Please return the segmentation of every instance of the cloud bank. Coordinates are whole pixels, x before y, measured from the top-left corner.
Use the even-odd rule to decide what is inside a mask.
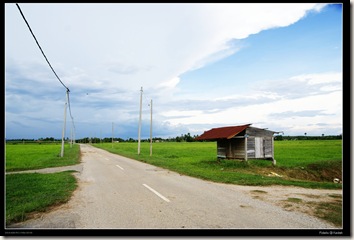
[[[265,30],[289,26],[304,18],[311,12],[319,12],[326,6],[322,4],[257,4],[219,4],[215,3],[201,4],[133,4],[123,3],[121,4],[20,4],[23,10],[45,52],[58,74],[71,91],[71,105],[79,137],[96,134],[103,128],[103,134],[109,135],[112,122],[116,122],[119,130],[127,137],[136,137],[139,104],[140,86],[144,86],[143,121],[149,119],[149,100],[153,98],[156,103],[154,110],[155,132],[165,136],[179,135],[183,131],[202,131],[214,124],[253,123],[261,123],[272,121],[277,128],[286,127],[278,117],[293,118],[303,118],[310,115],[316,123],[325,122],[321,117],[331,114],[341,115],[340,101],[328,101],[328,95],[339,99],[341,87],[341,74],[337,72],[326,72],[298,75],[290,78],[257,83],[247,93],[213,98],[193,95],[193,91],[186,95],[180,95],[181,75],[206,67],[235,54],[244,47],[240,41]],[[42,131],[38,126],[44,124],[60,133],[63,109],[65,98],[65,92],[54,78],[20,17],[14,4],[5,4],[5,48],[5,73],[6,127],[8,138],[33,135],[46,136],[48,130]],[[317,102],[325,102],[327,106],[324,110]],[[22,124],[20,119],[31,119]],[[27,131],[32,127],[38,130]],[[307,102],[314,102],[313,106]]]

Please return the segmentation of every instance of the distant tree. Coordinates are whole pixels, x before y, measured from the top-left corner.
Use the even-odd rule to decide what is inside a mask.
[[[187,142],[193,142],[194,141],[193,137],[191,137],[190,133],[188,133],[184,135],[184,140]]]
[[[283,140],[283,136],[281,135],[276,135],[274,138],[274,140],[282,141]]]

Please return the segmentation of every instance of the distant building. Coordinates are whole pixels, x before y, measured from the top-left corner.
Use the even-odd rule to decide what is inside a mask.
[[[270,130],[253,127],[249,126],[252,124],[246,124],[246,125],[215,128],[204,132],[203,134],[196,138],[196,140],[217,141],[217,158],[236,159],[243,159],[247,161],[249,159],[261,159],[272,160],[274,165],[276,164],[274,157],[274,133],[279,133]]]

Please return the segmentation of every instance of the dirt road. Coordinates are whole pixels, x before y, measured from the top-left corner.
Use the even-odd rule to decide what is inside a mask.
[[[341,190],[317,190],[287,187],[252,187],[214,183],[185,176],[166,170],[107,152],[88,145],[81,145],[82,161],[79,168],[80,172],[76,173],[79,182],[79,186],[69,202],[54,209],[50,213],[38,214],[34,219],[13,225],[9,228],[45,228],[114,229],[179,229],[183,228],[194,229],[305,229],[319,229],[334,228],[334,226],[319,219],[297,211],[288,211],[278,204],[280,200],[298,196],[302,198],[325,197],[329,194],[342,194]]]

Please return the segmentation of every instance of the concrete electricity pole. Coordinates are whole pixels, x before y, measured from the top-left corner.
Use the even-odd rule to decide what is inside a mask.
[[[141,138],[140,140],[141,136],[141,126],[142,110],[142,101],[143,87],[141,87],[140,104],[140,108],[139,121],[138,136],[138,155],[140,155],[140,144]]]
[[[66,114],[67,110],[68,96],[68,91],[67,89],[66,96],[66,100],[64,110],[64,121],[62,133],[62,139],[61,152],[60,156],[63,157],[64,155],[64,142],[66,127]]]
[[[150,123],[150,156],[152,156],[152,111],[153,113],[152,109],[153,105],[152,104],[152,100],[151,98],[150,109],[150,116],[151,114]]]
[[[70,148],[72,148],[73,142],[73,120],[71,125],[70,132],[70,138],[71,136],[70,143]]]
[[[112,121],[112,149],[113,147],[113,143],[114,139],[113,141],[114,137],[114,124]]]
[[[75,130],[74,119],[75,118],[71,117],[72,121],[71,128],[71,143],[70,147],[72,148],[73,143],[75,143]]]

